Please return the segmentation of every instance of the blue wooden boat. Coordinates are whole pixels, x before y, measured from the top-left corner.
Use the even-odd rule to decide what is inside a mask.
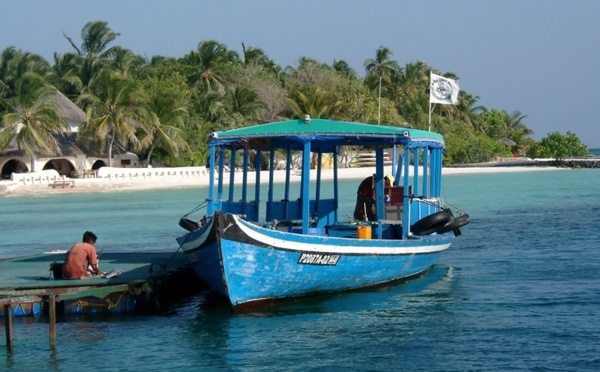
[[[444,140],[440,134],[414,129],[307,118],[212,133],[209,141],[210,157],[210,176],[206,215],[198,222],[184,215],[179,224],[189,232],[176,239],[189,258],[195,271],[212,290],[227,299],[234,311],[247,311],[282,299],[349,290],[379,285],[425,273],[435,262],[469,221],[469,215],[448,205],[441,197]],[[341,146],[361,146],[375,152],[376,162],[373,174],[374,201],[377,219],[370,221],[342,221],[338,217],[338,201],[342,198],[356,198],[356,195],[339,195],[337,161],[333,161],[333,169],[322,169],[324,155],[336,158]],[[290,195],[292,153],[302,155],[299,195]],[[284,195],[275,195],[276,153],[286,155],[285,184],[278,187]],[[391,150],[394,154],[392,168],[396,178],[391,186],[385,186],[385,153]],[[268,180],[260,180],[261,159],[268,159]],[[254,194],[249,197],[248,179],[254,175]],[[328,182],[321,182],[325,171],[333,173]],[[261,201],[261,188],[266,188],[266,202]],[[241,172],[229,171],[242,161]],[[241,174],[241,181],[234,179]]]

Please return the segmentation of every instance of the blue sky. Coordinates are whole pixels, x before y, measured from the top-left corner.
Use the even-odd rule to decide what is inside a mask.
[[[3,0],[0,9],[0,50],[12,45],[20,50],[39,54],[51,62],[54,51],[61,54],[72,50],[63,33],[80,43],[81,30],[89,20],[107,21],[110,28],[121,34],[114,43],[142,55],[179,57],[197,48],[199,41],[213,39],[241,53],[241,43],[259,47],[280,66],[296,65],[299,58],[308,57],[330,64],[335,60],[345,60],[363,77],[365,58],[373,58],[378,47],[385,46],[394,52],[392,58],[402,65],[420,60],[443,72],[452,72],[459,76],[461,89],[480,97],[479,103],[485,107],[524,113],[526,125],[535,131],[534,139],[539,140],[554,131],[573,131],[591,148],[600,148],[599,114],[595,111],[600,105],[600,50],[598,43],[600,36],[600,1],[516,0],[489,1],[473,0],[425,0],[421,1],[296,0],[209,1],[181,0],[111,0],[93,1],[71,0]]]

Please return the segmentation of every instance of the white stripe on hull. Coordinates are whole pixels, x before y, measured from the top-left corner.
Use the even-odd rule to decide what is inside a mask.
[[[250,228],[237,216],[233,215],[240,229],[249,237],[266,245],[279,249],[292,251],[318,253],[353,254],[363,254],[372,255],[376,254],[395,255],[425,254],[439,252],[449,249],[450,243],[416,246],[406,246],[409,242],[398,240],[390,240],[376,241],[382,243],[382,245],[375,245],[366,247],[362,246],[352,246],[333,244],[320,244],[290,241],[285,239],[280,239],[265,235]],[[344,238],[323,238],[332,240],[337,239],[341,240]],[[404,245],[400,247],[388,245],[401,244]]]

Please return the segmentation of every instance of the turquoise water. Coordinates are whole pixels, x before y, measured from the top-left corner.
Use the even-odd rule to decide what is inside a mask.
[[[48,325],[43,317],[15,319],[14,354],[0,359],[0,370],[20,371],[39,370],[65,371],[86,368],[123,371],[196,370],[270,371],[275,370],[398,370],[451,371],[484,370],[591,371],[600,369],[600,334],[597,329],[600,300],[600,253],[598,228],[600,220],[600,170],[565,170],[523,173],[446,176],[444,180],[444,195],[452,204],[471,213],[472,221],[429,274],[414,280],[381,288],[286,303],[266,312],[234,316],[204,293],[181,301],[169,315],[94,315],[68,316],[57,325],[58,340],[55,350],[48,346]],[[205,197],[202,189],[174,190],[0,198],[0,230],[2,234],[0,257],[37,253],[50,247],[68,248],[87,228],[99,235],[98,248],[107,250],[177,250],[174,237],[183,231],[176,222]],[[342,195],[351,197],[342,205],[351,212],[357,181],[345,181]],[[0,351],[5,349],[4,326],[0,329]]]

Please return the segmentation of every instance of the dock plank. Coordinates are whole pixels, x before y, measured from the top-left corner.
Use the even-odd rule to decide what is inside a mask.
[[[43,254],[13,258],[0,261],[0,293],[5,294],[11,291],[22,290],[44,289],[49,290],[68,287],[99,286],[110,286],[129,283],[135,280],[148,280],[158,273],[162,265],[167,265],[165,270],[172,270],[187,263],[188,259],[183,253],[165,252],[104,252],[101,257],[99,266],[102,271],[107,272],[113,270],[120,270],[122,275],[108,279],[97,277],[85,280],[57,280],[53,279],[49,270],[51,262],[64,262],[65,253]]]

